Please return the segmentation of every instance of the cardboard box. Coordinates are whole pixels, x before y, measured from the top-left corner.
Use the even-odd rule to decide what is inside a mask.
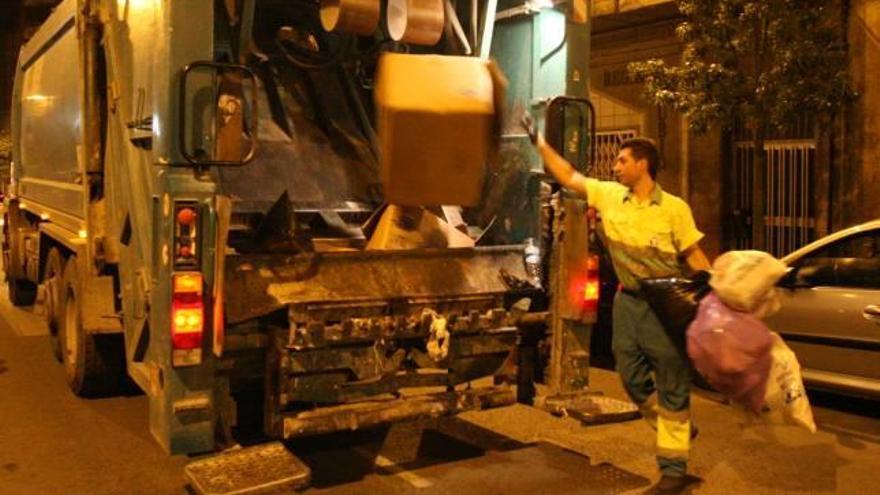
[[[471,238],[436,215],[420,207],[403,207],[391,205],[384,209],[367,245],[367,250],[397,250],[431,248],[459,248],[474,247],[474,242]]]
[[[378,113],[378,131],[385,198],[388,203],[407,206],[426,205],[450,205],[473,206],[479,202],[487,163],[497,147],[497,102],[503,101],[504,86],[490,62],[474,57],[396,54],[384,54],[380,62],[375,96]]]

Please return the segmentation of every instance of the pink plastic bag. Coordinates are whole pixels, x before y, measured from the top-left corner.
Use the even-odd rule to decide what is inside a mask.
[[[752,411],[758,412],[764,407],[766,386],[772,363],[771,353],[773,342],[769,329],[757,318],[748,313],[739,312],[729,308],[713,293],[705,297],[700,303],[697,316],[687,329],[687,353],[699,373],[717,390],[733,401],[740,403]]]

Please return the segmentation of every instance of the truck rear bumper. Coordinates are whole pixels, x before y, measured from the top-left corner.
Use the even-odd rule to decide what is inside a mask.
[[[510,405],[516,401],[512,388],[489,388],[429,394],[385,400],[373,400],[328,407],[302,412],[285,414],[283,421],[283,439],[346,430],[355,430],[392,422],[438,417],[452,415],[467,411],[487,409]]]

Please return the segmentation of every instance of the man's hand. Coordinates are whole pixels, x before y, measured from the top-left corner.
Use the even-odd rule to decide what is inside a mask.
[[[584,176],[577,172],[570,163],[557,153],[553,148],[549,146],[538,133],[535,127],[534,122],[530,115],[525,111],[520,121],[520,125],[528,135],[531,141],[537,148],[538,152],[542,159],[546,170],[564,187],[586,198],[586,184]]]
[[[520,124],[528,136],[533,145],[537,145],[538,137],[538,133],[533,120],[530,115],[526,111],[523,115],[521,119]]]

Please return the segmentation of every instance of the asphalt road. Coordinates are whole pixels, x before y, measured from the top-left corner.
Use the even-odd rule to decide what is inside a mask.
[[[653,456],[653,434],[642,421],[585,427],[573,420],[556,418],[536,409],[518,405],[503,409],[466,414],[455,418],[293,441],[287,446],[312,468],[313,483],[306,493],[325,494],[415,493],[424,494],[648,493],[657,476]],[[0,291],[0,494],[185,494],[182,470],[189,458],[164,454],[150,437],[147,427],[147,404],[144,396],[89,400],[75,398],[65,386],[62,367],[53,359],[38,307],[25,310],[10,307],[4,291]],[[880,408],[877,403],[853,400],[826,394],[813,394],[814,412],[821,431],[814,435],[792,427],[744,427],[729,407],[701,396],[695,397],[693,409],[701,430],[692,455],[691,469],[695,476],[689,492],[698,494],[877,493],[876,474],[880,469]],[[595,368],[592,374],[593,389],[621,399],[624,395],[613,373]]]

